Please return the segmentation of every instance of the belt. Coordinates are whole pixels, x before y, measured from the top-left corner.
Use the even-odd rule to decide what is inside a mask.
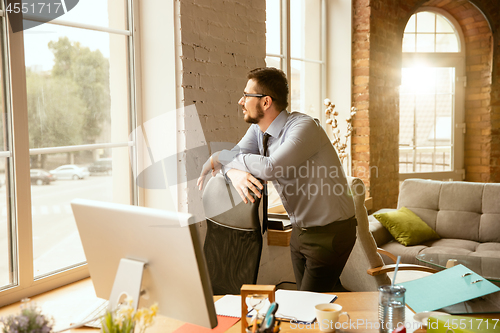
[[[345,220],[335,221],[324,226],[318,226],[305,228],[301,227],[302,232],[303,231],[312,231],[310,232],[317,231],[328,231],[329,229],[333,229],[338,227],[343,224],[355,222],[357,226],[357,221],[355,217],[356,216],[354,216],[350,218]]]

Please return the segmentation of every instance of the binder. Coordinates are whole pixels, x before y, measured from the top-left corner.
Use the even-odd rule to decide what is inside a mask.
[[[411,281],[401,283],[406,289],[405,301],[407,305],[411,307],[415,312],[432,311],[446,307],[451,305],[469,300],[495,292],[500,291],[500,288],[461,264],[426,277]]]

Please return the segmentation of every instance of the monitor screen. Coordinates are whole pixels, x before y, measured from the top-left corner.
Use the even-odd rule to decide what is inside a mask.
[[[192,215],[149,208],[80,199],[75,199],[71,204],[97,297],[109,299],[118,267],[122,258],[146,263],[142,279],[141,289],[145,294],[139,298],[139,307],[146,307],[157,302],[159,307],[158,313],[168,317],[210,328],[216,327],[217,323],[210,280],[196,226]]]

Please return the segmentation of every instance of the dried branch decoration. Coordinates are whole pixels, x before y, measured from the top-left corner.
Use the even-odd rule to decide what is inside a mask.
[[[352,123],[352,118],[356,113],[357,109],[353,106],[350,113],[349,118],[346,119],[347,125],[347,133],[343,136],[341,135],[337,120],[338,112],[334,110],[335,106],[329,99],[325,99],[323,104],[327,107],[325,111],[326,117],[326,124],[331,126],[333,139],[332,144],[337,151],[341,164],[343,163],[348,154],[346,151],[347,147],[347,143],[349,138],[352,134],[353,130]]]

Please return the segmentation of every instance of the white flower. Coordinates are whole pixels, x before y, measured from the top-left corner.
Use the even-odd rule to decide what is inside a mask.
[[[324,101],[324,105],[326,106],[330,105],[331,102],[330,99],[326,98]]]

